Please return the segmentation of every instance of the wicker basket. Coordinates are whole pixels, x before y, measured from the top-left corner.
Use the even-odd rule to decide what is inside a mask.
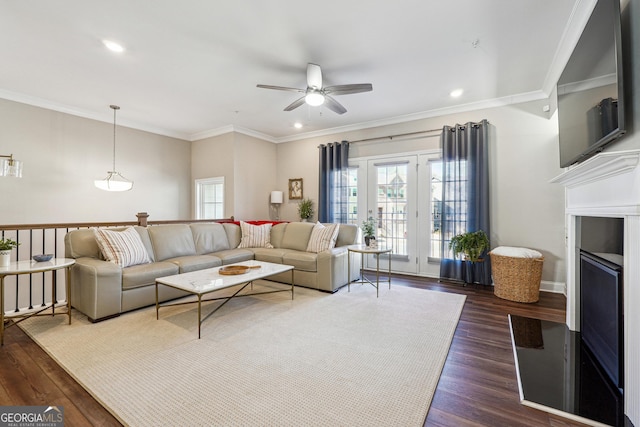
[[[539,292],[544,258],[522,258],[498,255],[490,252],[492,273],[494,285],[494,294],[500,298],[513,301],[527,303],[533,303],[539,301]]]

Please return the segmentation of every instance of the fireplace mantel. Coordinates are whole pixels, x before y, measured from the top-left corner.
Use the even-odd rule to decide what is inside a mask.
[[[568,170],[550,181],[553,183],[558,183],[570,188],[586,184],[618,175],[623,174],[632,170],[637,166],[640,160],[640,150],[632,150],[628,151],[601,153],[574,167]]]
[[[625,385],[624,389],[625,413],[635,425],[640,425],[640,366],[637,362],[640,358],[640,307],[640,149],[614,152],[603,152],[569,169],[550,181],[565,186],[565,215],[567,250],[567,325],[572,330],[576,330],[579,323],[579,286],[577,278],[580,239],[579,218],[586,216],[624,218],[624,258],[623,273],[624,295]]]

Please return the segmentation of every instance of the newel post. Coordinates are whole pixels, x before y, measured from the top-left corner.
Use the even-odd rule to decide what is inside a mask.
[[[138,219],[138,225],[144,227],[148,226],[147,225],[147,220],[149,216],[146,212],[140,212],[136,214],[136,216]]]

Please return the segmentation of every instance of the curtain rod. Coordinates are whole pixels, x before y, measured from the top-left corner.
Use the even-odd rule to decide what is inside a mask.
[[[395,138],[400,137],[415,135],[427,133],[438,132],[442,132],[442,128],[437,128],[439,129],[434,129],[419,131],[400,134],[387,136],[375,137],[363,139],[351,141],[348,142],[350,143],[354,143],[370,141],[374,140],[387,139],[391,139]]]

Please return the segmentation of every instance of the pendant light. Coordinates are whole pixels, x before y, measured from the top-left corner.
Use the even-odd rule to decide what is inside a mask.
[[[134,183],[116,171],[115,165],[116,145],[116,113],[121,107],[114,105],[110,105],[110,108],[113,109],[114,114],[113,127],[113,165],[112,169],[103,180],[95,180],[94,183],[97,188],[108,191],[127,191],[131,189]]]

